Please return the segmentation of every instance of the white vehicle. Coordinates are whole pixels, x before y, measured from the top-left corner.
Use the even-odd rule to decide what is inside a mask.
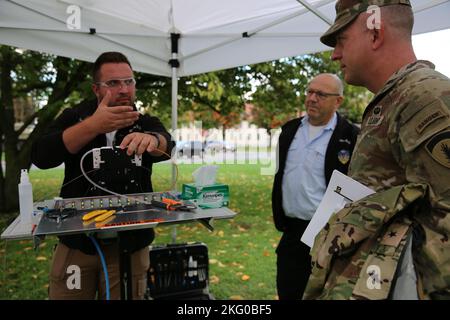
[[[179,141],[181,142],[177,142],[177,155],[180,157],[186,156],[188,157],[192,157],[197,156],[201,157],[205,151],[205,143],[201,141]]]
[[[230,142],[224,141],[208,141],[207,140],[205,149],[206,151],[223,152],[236,152],[237,149],[235,144]]]

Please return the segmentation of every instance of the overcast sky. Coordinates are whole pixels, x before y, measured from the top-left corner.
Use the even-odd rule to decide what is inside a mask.
[[[429,33],[413,36],[413,44],[416,55],[418,59],[423,59],[428,60],[434,63],[436,67],[436,70],[442,73],[450,78],[450,29],[446,29],[446,30]]]

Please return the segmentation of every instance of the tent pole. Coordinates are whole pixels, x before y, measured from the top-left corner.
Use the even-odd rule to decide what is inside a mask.
[[[173,67],[172,69],[171,94],[171,102],[172,106],[171,113],[171,124],[172,134],[176,139],[177,121],[177,114],[178,102],[177,98],[178,94],[178,85],[177,72],[177,68]],[[174,164],[172,164],[172,186],[174,186],[174,191],[178,190],[176,185],[174,185],[176,177],[176,169]]]
[[[180,34],[175,33],[171,33],[171,45],[172,57],[169,63],[172,67],[171,96],[171,105],[172,103],[171,116],[172,136],[176,139],[177,122],[178,94],[178,80],[177,73],[179,65],[178,54],[178,42]],[[176,168],[173,162],[171,166],[172,172],[172,185],[174,189],[173,191],[177,191],[176,182]],[[172,243],[176,243],[176,238],[177,232],[176,225],[172,229],[172,233],[171,237],[172,239]],[[172,156],[176,156],[176,153],[172,152]]]

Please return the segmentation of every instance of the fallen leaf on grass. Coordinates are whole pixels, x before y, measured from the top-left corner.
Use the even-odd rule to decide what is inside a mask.
[[[211,264],[215,264],[219,261],[216,259],[209,259],[209,263]]]
[[[212,284],[218,284],[220,281],[219,277],[218,277],[214,275],[213,275],[211,276],[210,277],[209,282]]]
[[[217,234],[219,237],[223,237],[224,236],[224,232],[221,230],[220,231],[219,230]]]
[[[228,298],[231,300],[244,300],[242,296],[238,295],[233,295]]]
[[[247,275],[243,275],[241,278],[242,281],[248,281],[250,278],[251,277]]]
[[[270,256],[270,252],[266,250],[263,251],[263,256],[268,257]]]
[[[239,269],[243,269],[245,268],[244,265],[240,264],[236,262],[232,262],[231,264],[233,267],[237,267]]]
[[[36,260],[39,261],[46,261],[47,259],[47,257],[43,256],[40,256],[36,257]]]

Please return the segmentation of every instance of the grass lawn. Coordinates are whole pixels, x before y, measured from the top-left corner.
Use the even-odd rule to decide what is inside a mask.
[[[270,198],[273,176],[260,175],[260,165],[245,165],[232,164],[219,166],[217,181],[230,185],[230,208],[239,214],[233,219],[214,221],[215,232],[211,232],[198,223],[177,225],[177,243],[201,241],[208,245],[210,264],[210,292],[218,299],[276,299],[275,273],[276,267],[275,248],[281,235],[273,227]],[[57,241],[55,237],[47,237],[35,252],[32,240],[14,241],[0,241],[0,299],[47,299],[48,277],[52,250]],[[52,169],[50,170],[31,170],[30,177],[33,185],[34,201],[51,198],[58,195],[63,175],[63,169]],[[170,186],[170,166],[166,164],[155,165],[153,177],[155,191],[167,190]],[[156,238],[153,244],[162,244],[171,243],[172,226],[156,228]],[[200,165],[179,165],[179,191],[182,183],[192,181],[191,173]],[[0,230],[3,231],[16,215],[0,214]]]

